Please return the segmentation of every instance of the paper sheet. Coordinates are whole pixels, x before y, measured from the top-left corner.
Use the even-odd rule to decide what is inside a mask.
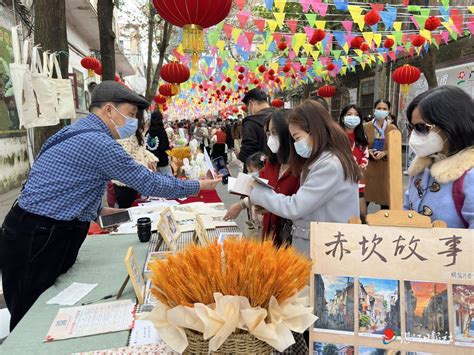
[[[130,300],[122,300],[77,307],[65,308],[60,308],[45,338],[45,342],[88,336],[98,334],[109,333],[131,329],[133,325],[135,304]]]
[[[75,282],[45,303],[49,304],[53,304],[66,305],[72,306],[86,295],[95,288],[99,284],[91,284],[79,283]]]
[[[151,321],[145,320],[136,320],[134,327],[131,333],[129,345],[133,346],[134,345],[140,345],[155,344],[160,343],[161,339],[156,329]]]

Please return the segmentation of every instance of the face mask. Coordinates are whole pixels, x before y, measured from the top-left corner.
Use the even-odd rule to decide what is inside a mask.
[[[278,152],[280,145],[280,144],[278,136],[270,135],[267,141],[267,144],[271,152],[275,154]]]
[[[436,132],[431,131],[426,135],[421,135],[414,131],[411,134],[409,141],[409,145],[410,147],[418,157],[426,157],[438,153],[442,151],[444,146],[444,142],[440,135]]]
[[[375,110],[374,112],[374,116],[377,120],[381,120],[385,119],[388,115],[389,113],[388,111],[380,110]]]
[[[257,172],[259,171],[250,173],[248,174],[252,177],[259,177],[259,172]]]
[[[138,127],[138,120],[135,118],[128,117],[119,112],[118,109],[113,106],[112,106],[125,120],[125,124],[121,126],[117,126],[115,122],[111,120],[114,125],[116,129],[120,139],[123,139],[131,137],[136,131]]]
[[[352,129],[356,128],[360,123],[361,121],[359,116],[354,116],[354,115],[352,116],[345,116],[344,119],[344,124],[346,128]]]
[[[309,146],[305,138],[301,140],[297,141],[294,142],[294,146],[297,154],[304,158],[308,158],[311,156],[312,150]]]

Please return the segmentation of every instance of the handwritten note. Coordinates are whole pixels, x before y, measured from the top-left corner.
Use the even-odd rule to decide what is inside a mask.
[[[161,339],[156,329],[151,321],[145,320],[137,320],[133,329],[131,333],[129,345],[140,345],[155,344],[160,343]]]
[[[53,341],[87,336],[120,331],[131,329],[133,325],[135,304],[130,300],[124,300],[77,307],[65,308],[61,308],[55,318],[46,336],[45,341]]]

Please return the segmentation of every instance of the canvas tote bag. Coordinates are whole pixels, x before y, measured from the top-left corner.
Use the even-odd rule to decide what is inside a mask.
[[[62,76],[58,60],[55,52],[49,55],[49,69],[48,75],[55,84],[56,91],[58,103],[58,111],[60,119],[72,119],[76,118],[76,114],[75,105],[71,83],[70,79],[63,79]],[[56,69],[57,78],[52,78],[54,69]]]
[[[32,49],[31,68],[31,78],[34,92],[38,102],[39,110],[38,120],[24,124],[27,128],[47,126],[50,126],[59,124],[58,105],[56,90],[54,81],[47,76],[48,55],[45,51],[43,55],[43,66],[42,64],[37,45]]]
[[[29,50],[29,43],[27,39],[23,43],[23,54],[20,50],[20,42],[18,34],[18,26],[16,26],[11,28],[12,38],[12,42],[14,57],[14,63],[10,63],[10,72],[16,105],[19,117],[20,127],[26,127],[26,123],[29,122],[38,120],[38,104],[35,97],[32,85],[31,74],[27,63]]]

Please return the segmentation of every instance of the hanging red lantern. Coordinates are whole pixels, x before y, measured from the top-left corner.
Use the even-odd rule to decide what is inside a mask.
[[[82,58],[80,63],[82,67],[83,67],[88,70],[88,77],[93,77],[94,75],[94,70],[98,68],[101,64],[99,60],[97,58],[88,56],[90,57],[86,57]]]
[[[307,70],[308,69],[304,66],[302,66],[301,65],[300,70],[301,73],[305,73]]]
[[[407,64],[398,68],[392,73],[392,77],[395,82],[401,85],[402,94],[406,95],[409,90],[409,85],[414,83],[421,77],[421,72],[419,68]]]
[[[164,96],[169,97],[171,97],[175,95],[174,93],[173,95],[172,85],[168,83],[167,83],[160,85],[159,89],[159,93]]]
[[[333,97],[336,93],[336,87],[332,86],[333,85],[326,84],[318,89],[317,93],[319,96],[328,98]]]
[[[276,73],[275,72],[273,69],[270,69],[268,72],[269,75],[272,76]]]
[[[245,68],[242,66],[240,66],[238,70],[240,73],[244,73],[245,72]]]
[[[166,97],[160,94],[158,94],[154,96],[154,100],[156,104],[162,105],[166,103],[167,99]]]
[[[184,82],[188,80],[190,76],[190,72],[186,65],[176,62],[172,62],[166,64],[162,66],[160,73],[161,78],[173,86],[173,93],[175,94],[179,93],[179,85]]]
[[[95,74],[100,75],[104,74],[103,73],[103,68],[100,62],[98,66],[98,67],[94,69]]]
[[[292,79],[296,79],[297,76],[294,74],[292,74],[291,77]]]
[[[238,77],[239,80],[243,80],[244,79],[244,75],[243,74],[239,74]]]
[[[380,20],[381,19],[379,14],[378,11],[374,10],[372,10],[365,14],[364,19],[364,23],[369,26],[372,26],[377,24]]]
[[[324,30],[320,29],[316,29],[313,33],[309,41],[309,42],[312,46],[321,41],[325,38],[326,34]]]
[[[204,50],[204,36],[203,29],[217,24],[227,17],[232,5],[232,0],[176,0],[172,1],[166,0],[153,0],[153,4],[160,17],[173,25],[183,28],[182,42],[184,53],[192,53],[193,61],[193,65],[196,65],[199,58],[199,54]]]
[[[360,47],[360,51],[361,50],[365,52],[369,50],[369,45],[366,43],[362,43]]]
[[[326,67],[327,70],[330,71],[334,70],[336,67],[333,63],[329,63]]]
[[[281,81],[280,77],[276,77],[275,82],[275,83],[280,84],[281,82]]]
[[[389,38],[387,38],[384,42],[383,46],[388,49],[392,48],[394,44],[395,43],[393,39]]]
[[[226,86],[224,85],[223,86],[222,84],[221,89],[223,92],[226,90]]]
[[[437,29],[441,24],[441,20],[437,17],[435,16],[431,16],[426,20],[424,28],[429,31],[433,31]]]
[[[242,105],[241,108],[242,111],[247,112],[247,106],[246,105]]]
[[[228,83],[229,83],[233,80],[229,77],[226,77],[225,81]]]
[[[232,112],[236,114],[237,112],[238,114],[239,110],[237,107],[233,107],[232,110]]]
[[[280,51],[282,51],[286,50],[288,46],[287,45],[285,41],[281,41],[278,43],[278,47]]]
[[[354,37],[350,42],[350,44],[351,48],[358,49],[359,49],[362,44],[364,41],[364,39],[360,36],[356,36],[358,37]]]
[[[420,47],[425,44],[426,38],[420,35],[415,35],[417,36],[413,36],[411,40],[412,45],[416,47]]]
[[[284,101],[280,99],[274,99],[273,101],[272,99],[271,105],[276,108],[280,108],[284,106]]]
[[[265,64],[264,66],[263,64],[258,67],[258,71],[261,73],[264,73],[266,70]]]
[[[254,85],[258,85],[259,84],[259,80],[258,79],[254,79],[253,83]]]
[[[283,72],[286,73],[290,72],[291,68],[292,67],[288,64],[286,64],[282,69]]]

